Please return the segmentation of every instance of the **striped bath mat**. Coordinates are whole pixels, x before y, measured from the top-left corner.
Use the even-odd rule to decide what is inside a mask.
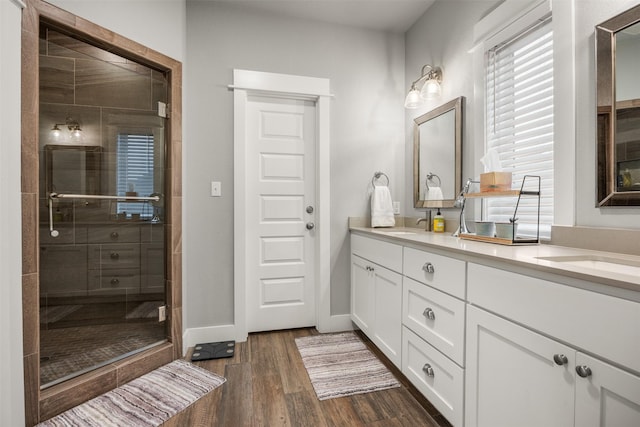
[[[100,396],[67,411],[37,425],[44,427],[120,427],[125,426],[154,427],[158,426],[180,412],[211,391],[224,383],[226,379],[183,360],[176,360],[170,363]]]
[[[369,350],[356,334],[351,332],[336,334],[317,335],[298,338],[295,341],[317,396],[319,400],[347,396],[399,387],[400,384],[389,370]]]

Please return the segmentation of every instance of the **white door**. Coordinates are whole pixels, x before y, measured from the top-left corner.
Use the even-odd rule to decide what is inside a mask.
[[[314,271],[315,225],[315,188],[316,114],[314,102],[305,100],[258,96],[249,96],[247,100],[246,131],[247,205],[246,256],[246,307],[248,332],[315,326],[316,320]]]
[[[574,425],[574,394],[575,374],[574,370],[575,350],[485,311],[472,306],[467,306],[467,357],[465,389],[465,427],[565,427]]]
[[[576,400],[575,414],[576,426],[585,427],[617,427],[640,426],[640,377],[621,370],[592,357],[578,352],[575,366],[582,367],[580,378],[576,379]]]

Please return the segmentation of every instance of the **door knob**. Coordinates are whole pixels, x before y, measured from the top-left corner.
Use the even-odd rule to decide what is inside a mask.
[[[563,354],[556,354],[552,357],[554,361],[557,365],[562,366],[568,363],[568,358]]]
[[[427,363],[423,366],[423,368],[422,369],[425,374],[430,377],[434,377],[434,371],[431,365]]]
[[[314,210],[313,206],[310,205],[306,207],[306,212],[310,214],[314,212]]]
[[[309,222],[306,224],[306,228],[309,230],[310,230],[314,229],[315,225],[313,222]]]
[[[426,308],[423,312],[423,316],[429,319],[429,320],[433,320],[435,319],[435,315],[434,311],[430,308]]]
[[[425,272],[430,273],[434,273],[435,269],[432,263],[430,262],[428,262],[424,264],[422,268]]]
[[[578,375],[583,378],[586,378],[592,375],[592,371],[591,370],[588,366],[584,365],[580,365],[575,368]]]

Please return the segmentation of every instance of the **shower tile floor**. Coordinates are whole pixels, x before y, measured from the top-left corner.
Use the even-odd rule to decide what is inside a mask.
[[[157,308],[163,302],[155,301],[141,301],[133,303],[120,303],[116,302],[49,306],[41,309],[40,348],[40,382],[43,386],[67,377],[75,373],[101,366],[123,355],[166,340],[165,322],[158,322]]]

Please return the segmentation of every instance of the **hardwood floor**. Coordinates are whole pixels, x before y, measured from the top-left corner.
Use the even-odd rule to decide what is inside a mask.
[[[237,343],[234,357],[192,363],[228,378],[226,383],[177,416],[165,423],[165,427],[189,427],[222,426],[226,427],[255,426],[277,427],[281,426],[306,427],[356,426],[389,427],[401,426],[450,427],[449,423],[413,388],[396,368],[362,335],[365,342],[402,383],[402,387],[383,391],[321,401],[317,399],[295,344],[294,338],[319,333],[313,328],[251,334],[246,343]]]

